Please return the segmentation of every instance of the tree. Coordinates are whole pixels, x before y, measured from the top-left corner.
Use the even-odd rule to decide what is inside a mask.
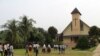
[[[17,28],[17,22],[19,21],[14,20],[10,20],[4,25],[2,26],[5,27],[7,31],[6,32],[6,40],[8,40],[8,42],[12,43],[14,45],[21,42],[21,39],[18,33]]]
[[[23,36],[24,42],[25,43],[26,43],[28,38],[30,37],[30,33],[32,30],[33,25],[32,22],[37,23],[32,19],[28,19],[27,16],[24,16],[20,19],[22,19],[19,24],[19,30],[21,34],[22,38]]]
[[[31,40],[31,42],[43,44],[45,40],[45,38],[44,34],[37,29],[34,28],[33,30],[34,31],[29,33],[31,34],[29,40],[28,39],[29,43]]]
[[[89,36],[99,35],[99,28],[95,26],[92,26],[89,31]]]
[[[95,46],[97,42],[100,42],[100,29],[96,26],[92,26],[89,31],[89,37],[91,46]]]
[[[52,26],[48,28],[48,33],[49,33],[51,38],[54,39],[56,38],[58,30],[57,32],[57,29],[54,27]]]
[[[0,31],[0,43],[5,43],[6,41],[5,40],[7,36],[6,37],[7,31],[8,30],[4,30]],[[9,37],[8,39],[10,39]]]

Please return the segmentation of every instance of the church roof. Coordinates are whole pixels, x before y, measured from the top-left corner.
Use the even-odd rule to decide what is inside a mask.
[[[85,25],[90,28],[86,23],[81,20],[80,21],[80,31],[83,27],[83,25]],[[63,31],[62,34],[71,24],[71,30],[72,28],[72,20],[68,25]]]
[[[80,21],[80,25],[83,23],[84,24],[88,27],[90,28],[90,26],[86,24],[86,23],[81,20]]]
[[[76,8],[70,13],[72,14],[79,13],[81,16],[81,14],[77,8]]]

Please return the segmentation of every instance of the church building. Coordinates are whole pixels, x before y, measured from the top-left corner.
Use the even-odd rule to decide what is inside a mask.
[[[72,20],[69,24],[63,31],[62,34],[63,32],[63,40],[64,44],[66,44],[71,47],[74,47],[77,43],[77,39],[81,36],[88,36],[88,32],[90,28],[88,25],[81,20],[81,15],[82,15],[76,7],[71,13],[72,16]]]

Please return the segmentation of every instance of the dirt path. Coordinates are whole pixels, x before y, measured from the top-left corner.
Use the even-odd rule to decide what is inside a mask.
[[[95,50],[94,49],[93,56],[100,56],[100,43]]]

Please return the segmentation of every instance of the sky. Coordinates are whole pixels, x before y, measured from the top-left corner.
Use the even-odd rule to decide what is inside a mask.
[[[80,11],[81,15],[82,13],[81,17],[81,21],[82,19],[86,24],[90,26],[90,27],[95,25],[99,27],[100,27],[100,0],[0,0],[0,25],[2,25],[6,23],[8,19],[9,20],[10,20],[14,19],[19,20],[19,18],[25,15],[29,17],[30,18],[31,18],[36,21],[36,24],[33,25],[36,27],[40,27],[45,29],[46,31],[50,26],[54,26],[56,29],[57,27],[58,33],[61,33],[67,26],[71,21],[72,20],[71,13],[75,7],[76,8]]]

